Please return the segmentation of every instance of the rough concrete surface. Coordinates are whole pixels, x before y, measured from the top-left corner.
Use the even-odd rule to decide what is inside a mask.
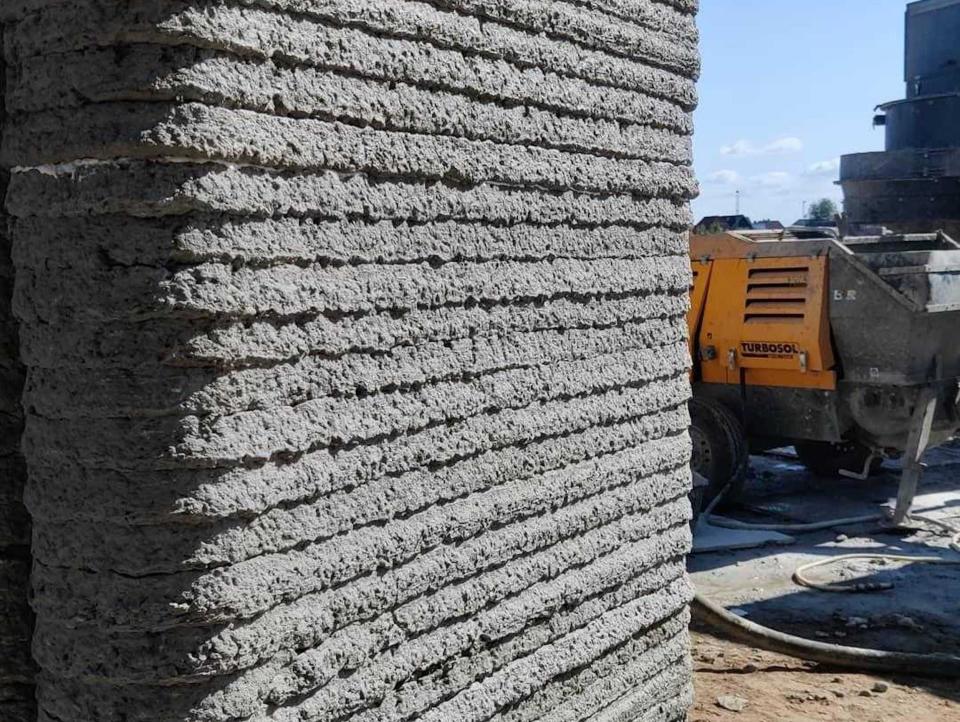
[[[8,75],[2,161],[9,170],[10,235],[0,235],[0,371],[26,381],[23,392],[0,398],[4,485],[0,492],[0,553],[4,605],[17,627],[1,631],[0,716],[31,683],[25,586],[31,556],[38,710],[7,714],[44,722],[533,721],[671,722],[684,719],[691,700],[685,558],[689,548],[686,309],[688,201],[696,191],[689,160],[698,59],[693,0],[9,0],[0,10]],[[20,405],[33,542],[18,503]]]
[[[30,526],[28,513],[23,503],[23,495],[26,470],[20,447],[23,419],[21,397],[24,381],[24,370],[20,361],[18,329],[12,310],[15,277],[9,219],[4,210],[0,207],[0,720],[7,722],[31,722],[37,717],[33,701],[34,667],[29,653],[33,621],[28,602],[30,559]],[[5,64],[0,59],[0,130],[7,124]],[[0,169],[0,197],[5,196],[9,182],[9,170]]]

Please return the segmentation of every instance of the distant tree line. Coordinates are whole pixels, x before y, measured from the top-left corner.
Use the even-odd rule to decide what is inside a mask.
[[[836,203],[832,200],[828,198],[823,198],[814,202],[809,207],[808,218],[819,221],[832,221],[839,213],[839,209]]]

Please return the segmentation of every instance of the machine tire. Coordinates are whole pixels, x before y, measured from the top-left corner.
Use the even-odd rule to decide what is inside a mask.
[[[693,444],[692,468],[710,481],[710,485],[704,490],[704,503],[709,505],[724,489],[728,489],[722,503],[734,503],[742,494],[745,483],[749,454],[748,445],[743,425],[737,416],[727,406],[709,399],[694,398],[690,403],[691,427],[691,437]]]
[[[856,442],[845,442],[837,443],[817,441],[806,441],[795,444],[795,449],[800,460],[809,471],[818,476],[830,478],[840,476],[840,470],[859,472],[863,469],[871,453],[870,449]],[[870,473],[875,474],[879,472],[882,466],[883,460],[878,458],[871,465]]]
[[[690,524],[691,530],[695,532],[699,522],[702,513],[705,507],[704,500],[706,487],[696,487],[689,493],[689,499],[692,510],[692,516]]]

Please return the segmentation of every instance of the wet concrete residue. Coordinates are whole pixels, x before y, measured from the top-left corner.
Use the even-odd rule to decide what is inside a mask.
[[[960,555],[949,549],[949,537],[937,525],[918,523],[911,529],[896,532],[877,523],[844,526],[810,534],[794,534],[795,545],[693,556],[689,566],[698,589],[760,624],[815,640],[849,646],[920,653],[956,653],[960,639],[960,564],[945,566],[855,559],[808,572],[810,577],[818,582],[879,589],[857,593],[826,593],[798,586],[791,577],[798,566],[822,559],[860,553],[936,557],[960,560]],[[739,519],[756,523],[807,523],[861,517],[881,512],[896,498],[899,476],[898,464],[888,462],[882,473],[866,481],[818,478],[810,474],[796,461],[784,456],[754,457],[754,474],[741,508],[729,512]],[[931,451],[926,455],[928,466],[914,512],[960,528],[960,451],[956,444]]]

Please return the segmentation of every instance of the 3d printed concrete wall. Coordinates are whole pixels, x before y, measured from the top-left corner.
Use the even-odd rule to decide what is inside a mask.
[[[5,0],[8,122],[5,137],[22,358],[29,372],[23,399],[32,548],[39,719],[45,722],[324,721],[681,720],[690,701],[684,559],[689,544],[686,311],[688,201],[694,191],[689,139],[698,65],[693,0]]]
[[[24,375],[19,359],[17,329],[12,312],[14,273],[11,255],[11,241],[6,213],[0,207],[0,719],[4,722],[31,722],[37,718],[33,703],[33,671],[30,655],[31,622],[28,601],[28,584],[30,565],[29,545],[30,541],[29,518],[22,502],[25,468],[20,448],[23,419],[21,403]],[[0,57],[0,131],[5,123],[5,67]],[[10,174],[0,167],[0,197],[6,194]]]

